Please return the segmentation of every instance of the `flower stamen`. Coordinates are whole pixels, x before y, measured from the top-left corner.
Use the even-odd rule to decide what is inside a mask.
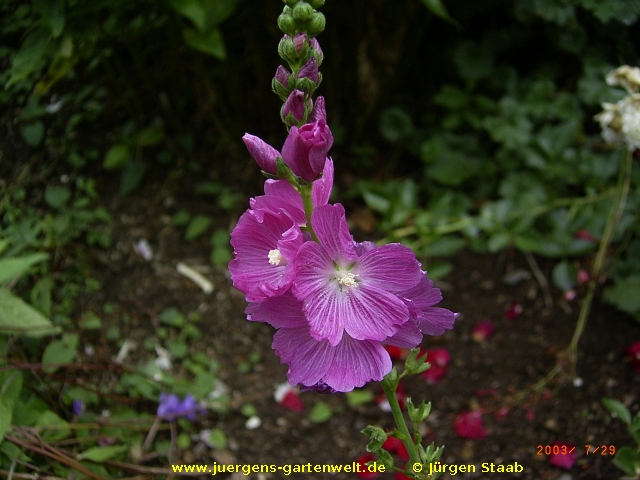
[[[273,249],[275,250],[270,250],[268,254],[269,264],[276,266],[280,266],[283,262],[287,262],[285,258],[278,249]]]

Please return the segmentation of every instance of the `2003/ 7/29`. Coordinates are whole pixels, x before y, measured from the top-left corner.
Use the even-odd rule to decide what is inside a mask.
[[[587,455],[600,453],[600,455],[615,455],[616,451],[616,447],[613,445],[603,445],[599,446],[585,445],[586,453]]]
[[[537,445],[537,455],[566,455],[572,453],[575,449],[575,445],[570,448],[566,445]],[[616,451],[616,447],[613,445],[601,445],[599,446],[585,445],[586,455],[600,453],[600,455],[615,455]]]

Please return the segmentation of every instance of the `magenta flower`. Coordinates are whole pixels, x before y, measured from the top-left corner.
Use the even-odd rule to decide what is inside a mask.
[[[327,154],[333,143],[333,137],[325,119],[321,118],[312,123],[306,124],[298,128],[294,126],[291,129],[282,149],[282,156],[284,163],[290,167],[294,174],[310,182],[314,181],[323,170]]]
[[[344,332],[353,339],[381,341],[395,334],[409,319],[409,309],[398,294],[410,289],[419,283],[422,277],[419,263],[409,248],[399,244],[391,244],[375,248],[358,257],[354,243],[347,226],[344,209],[340,204],[316,207],[312,215],[312,226],[320,243],[307,242],[301,246],[296,259],[296,273],[292,287],[293,294],[303,303],[303,310],[309,323],[311,336],[317,340],[327,340],[331,346],[336,346],[341,342]]]
[[[300,229],[284,212],[272,212],[260,210],[248,210],[241,217],[231,234],[231,243],[234,248],[234,258],[229,264],[229,269],[234,286],[244,293],[248,302],[261,301],[284,293],[290,288],[295,272],[292,261],[303,242],[303,237]]]
[[[308,322],[303,312],[302,303],[289,292],[281,296],[258,303],[251,303],[245,311],[249,320],[254,321],[267,322],[279,330],[274,335],[273,347],[281,362],[289,365],[288,378],[292,385],[300,384],[314,390],[334,392],[346,392],[362,386],[371,381],[380,381],[391,369],[391,358],[379,342],[364,340],[357,340],[345,333],[335,346],[324,340],[316,340],[311,334]]]
[[[264,212],[270,212],[276,214],[283,211],[297,225],[301,227],[306,226],[306,217],[302,200],[299,194],[291,185],[287,180],[274,180],[270,179],[265,181],[264,190],[266,195],[257,197],[250,200],[251,209],[255,211],[258,218]],[[313,182],[311,196],[314,207],[327,204],[331,194],[333,184],[334,172],[334,168],[333,161],[328,158],[325,164],[324,170],[321,178]]]

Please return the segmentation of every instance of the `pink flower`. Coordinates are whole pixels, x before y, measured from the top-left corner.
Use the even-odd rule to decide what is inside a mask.
[[[482,413],[476,410],[477,411],[467,411],[459,414],[454,420],[454,430],[460,438],[467,439],[482,439],[486,437],[487,433],[483,426]]]
[[[483,342],[489,339],[493,335],[495,331],[495,327],[491,321],[484,320],[476,324],[472,331],[472,337],[474,341],[479,342]]]
[[[585,270],[584,269],[580,269],[577,273],[577,283],[580,285],[587,283],[589,281],[590,277],[589,273]]]
[[[578,293],[574,290],[568,290],[563,293],[563,297],[566,301],[570,302],[574,300],[576,298],[577,294]]]
[[[314,181],[322,171],[324,167],[328,152],[333,144],[333,137],[325,119],[321,117],[317,121],[303,125],[299,128],[295,126],[292,127],[282,149],[282,156],[284,163],[290,167],[294,174],[310,182]],[[301,113],[300,118],[294,115],[299,121],[302,117]],[[291,95],[298,91],[296,89]],[[304,110],[304,106],[302,106],[302,113]]]
[[[391,244],[375,248],[361,255],[357,254],[354,242],[348,230],[344,209],[340,204],[316,207],[312,215],[312,225],[320,243],[306,242],[300,247],[296,259],[296,274],[292,287],[293,294],[303,303],[303,310],[313,337],[318,341],[325,340],[332,346],[337,346],[345,332],[355,340],[382,341],[396,333],[401,326],[409,320],[409,310],[398,294],[418,284],[422,277],[419,263],[409,248],[399,244]]]
[[[548,461],[551,465],[568,470],[572,468],[576,461],[575,445],[559,441],[555,441],[552,446],[552,453],[548,457]],[[558,454],[553,453],[553,449],[559,452]],[[555,448],[557,445],[558,449]]]
[[[523,310],[523,309],[522,305],[516,302],[512,302],[509,306],[507,310],[505,312],[505,317],[510,320],[513,320],[517,318],[522,314]]]
[[[631,345],[624,350],[624,352],[630,361],[632,366],[636,371],[636,372],[640,373],[640,341],[636,341]]]
[[[438,348],[425,351],[421,351],[421,355],[427,354],[427,361],[432,365],[429,369],[421,374],[422,378],[423,378],[432,384],[438,383],[443,378],[447,371],[447,367],[450,361],[450,354],[446,348]]]

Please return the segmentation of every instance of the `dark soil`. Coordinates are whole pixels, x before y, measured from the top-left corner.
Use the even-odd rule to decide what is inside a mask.
[[[433,401],[432,413],[423,432],[424,437],[446,447],[442,459],[446,464],[475,464],[476,474],[458,474],[455,478],[590,479],[617,479],[623,474],[612,463],[612,457],[585,453],[585,445],[612,445],[619,448],[632,442],[621,421],[611,418],[600,403],[603,397],[615,397],[636,412],[639,408],[640,376],[624,359],[623,349],[640,337],[640,326],[608,305],[595,304],[581,342],[578,373],[583,385],[575,386],[570,378],[553,379],[543,396],[526,393],[555,366],[557,355],[570,341],[577,319],[581,296],[570,303],[562,299],[562,292],[551,289],[552,305],[546,307],[543,292],[524,257],[515,251],[491,257],[464,251],[451,260],[456,268],[438,284],[445,296],[442,305],[461,314],[453,330],[440,337],[425,337],[423,347],[447,347],[452,358],[447,375],[435,386],[418,377],[407,379],[405,386],[412,399]],[[206,267],[202,271],[216,286],[209,296],[175,271],[178,261],[194,267],[210,265],[208,239],[188,244],[183,239],[184,230],[172,227],[171,217],[179,208],[212,216],[224,228],[236,221],[226,212],[216,210],[215,203],[192,193],[196,178],[170,182],[165,175],[150,179],[129,198],[114,197],[107,206],[113,213],[113,248],[96,255],[93,274],[102,282],[103,289],[85,302],[84,309],[98,311],[103,303],[112,302],[132,319],[131,325],[120,327],[122,336],[140,345],[145,338],[154,336],[158,323],[157,314],[167,307],[177,307],[183,312],[198,310],[204,316],[199,324],[204,336],[191,344],[192,352],[203,352],[221,362],[220,378],[232,388],[232,410],[227,414],[201,416],[197,428],[221,428],[229,437],[229,450],[199,449],[181,453],[174,463],[221,464],[351,464],[364,452],[368,439],[359,431],[370,424],[392,429],[392,417],[373,403],[351,408],[343,395],[301,394],[305,411],[297,412],[279,407],[273,397],[274,387],[286,381],[286,365],[281,365],[271,348],[273,330],[268,326],[245,321],[243,295],[232,287],[226,269]],[[480,408],[489,434],[484,440],[462,440],[453,431],[453,418],[462,411]],[[576,445],[577,463],[567,472],[551,465],[539,449],[558,440]],[[495,335],[483,344],[472,341],[471,328],[481,320],[491,320],[496,326]],[[314,404],[322,399],[337,412],[325,423],[313,423],[307,418]],[[247,402],[255,405],[262,423],[258,429],[248,430],[238,407]],[[524,467],[523,473],[481,473],[481,463],[510,464],[516,462]],[[133,251],[133,242],[146,237],[155,252],[154,260],[147,262]],[[263,360],[248,373],[238,373],[238,367],[254,352],[260,353]],[[357,478],[352,474],[293,474],[292,477],[326,479]],[[105,347],[104,359],[113,359],[119,346],[102,338],[90,340]],[[523,305],[521,317],[508,321],[504,312],[513,301]],[[522,269],[527,277],[515,285],[506,285],[504,275]],[[130,364],[141,360],[147,353],[140,347],[128,356]],[[537,258],[541,271],[549,280],[552,263]],[[252,478],[287,478],[282,474],[252,474]],[[102,183],[104,198],[110,198],[110,179]],[[377,396],[381,391],[378,383],[365,386]],[[247,478],[240,474],[218,474],[222,478]],[[505,418],[499,419],[498,410],[508,408]],[[257,188],[246,195],[259,195]]]

